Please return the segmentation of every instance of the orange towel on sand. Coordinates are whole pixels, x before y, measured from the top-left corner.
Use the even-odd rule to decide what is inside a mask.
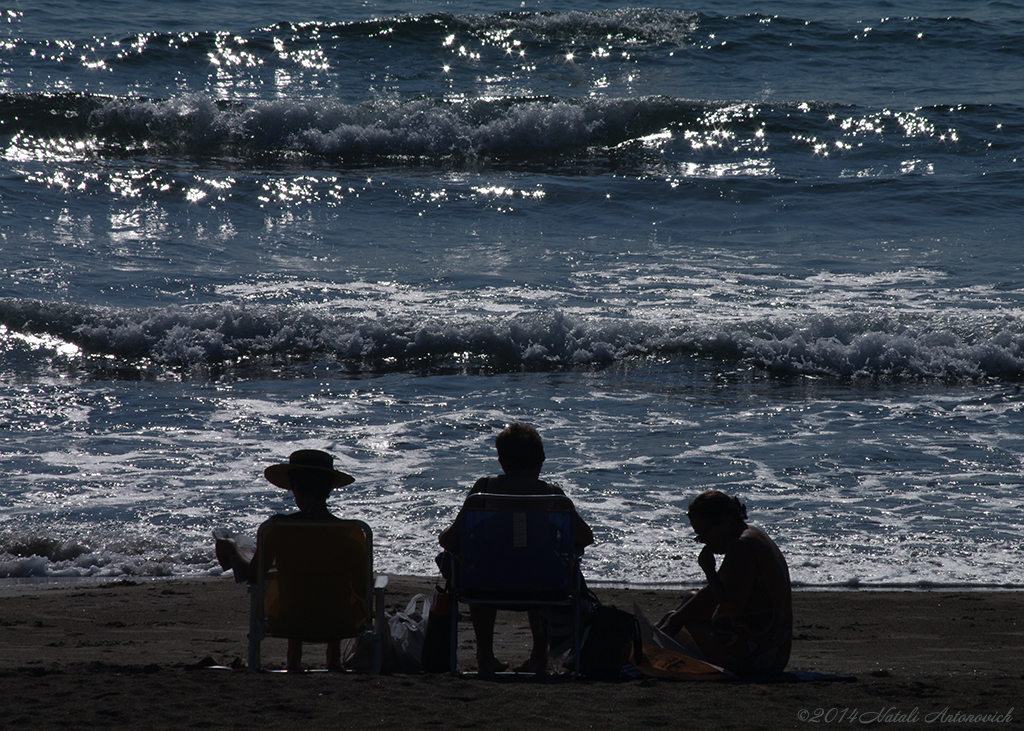
[[[688,680],[707,679],[726,679],[732,677],[730,673],[719,667],[681,653],[656,646],[644,644],[643,648],[644,658],[638,669],[645,674],[654,677]]]
[[[686,630],[682,630],[682,642],[669,636],[658,629],[649,621],[638,606],[634,604],[634,612],[640,626],[644,658],[637,668],[645,674],[654,677],[687,680],[710,679],[726,679],[734,676],[729,671],[705,661],[692,639],[687,642]]]

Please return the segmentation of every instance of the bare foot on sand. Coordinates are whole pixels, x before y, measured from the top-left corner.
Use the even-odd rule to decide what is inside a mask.
[[[540,657],[530,656],[532,657],[514,669],[516,673],[532,673],[538,675],[546,675],[548,670],[547,657]]]
[[[478,658],[478,674],[482,676],[490,675],[507,670],[509,667],[509,663],[504,662],[492,657],[489,659],[482,659]]]

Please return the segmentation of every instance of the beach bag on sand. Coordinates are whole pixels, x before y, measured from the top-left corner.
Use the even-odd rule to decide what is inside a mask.
[[[385,612],[385,621],[382,631],[382,662],[380,670],[381,674],[400,673],[414,674],[422,671],[421,658],[430,604],[425,594],[416,594],[409,602],[404,611]],[[372,637],[366,635],[358,638],[352,643],[344,663],[345,667],[356,672],[369,672],[373,664],[374,649]]]
[[[448,591],[438,586],[430,605],[421,658],[422,670],[427,673],[445,673],[450,670],[451,660],[451,597]]]
[[[593,593],[588,590],[586,608],[581,617],[582,631],[580,658],[580,675],[594,680],[617,680],[624,677],[633,677],[633,666],[641,664],[643,655],[639,622],[634,615],[610,605],[603,605]],[[572,668],[572,658],[565,660],[565,667]]]

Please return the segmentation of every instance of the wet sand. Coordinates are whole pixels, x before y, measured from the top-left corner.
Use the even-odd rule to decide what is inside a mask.
[[[204,665],[245,666],[248,610],[245,588],[224,577],[218,579],[0,586],[0,685],[4,701],[0,729],[185,729],[192,728],[283,729],[344,728],[631,729],[687,726],[721,729],[765,729],[884,724],[897,727],[1022,728],[1024,718],[1024,656],[1024,591],[798,591],[795,595],[795,645],[789,669],[855,676],[852,682],[767,683],[641,679],[618,682],[546,680],[524,675],[486,679],[432,675],[283,674],[209,668]],[[676,592],[595,588],[602,602],[630,610],[636,602],[649,617],[658,617],[676,602]],[[523,614],[499,612],[498,656],[515,663],[527,659],[530,634]],[[386,603],[403,606],[415,593],[432,593],[433,580],[392,576]],[[264,661],[270,668],[283,666],[285,641],[264,641]],[[460,631],[460,661],[473,670],[472,630],[466,621]],[[305,658],[311,666],[323,665],[321,647],[309,646]]]

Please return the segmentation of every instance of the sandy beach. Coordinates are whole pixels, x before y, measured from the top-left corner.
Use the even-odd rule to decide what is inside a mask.
[[[436,675],[283,674],[207,668],[206,664],[242,666],[246,653],[247,605],[245,588],[224,577],[217,579],[0,586],[0,686],[5,703],[0,728],[22,729],[353,728],[648,728],[692,726],[717,729],[794,728],[835,724],[910,727],[1019,728],[1024,721],[1024,640],[1024,593],[1017,591],[798,591],[795,596],[795,644],[789,669],[855,676],[851,682],[768,683],[699,681],[681,682],[648,678],[619,682],[543,680],[523,675],[487,680]],[[635,602],[650,616],[658,616],[674,603],[676,592],[596,588],[602,602],[630,609]],[[529,633],[524,614],[499,614],[498,655],[513,662],[526,659]],[[432,592],[433,580],[392,576],[387,604],[403,606],[413,594]],[[283,665],[284,641],[265,641],[264,660],[271,668]],[[460,635],[460,660],[472,670],[472,635],[468,622]],[[305,657],[311,666],[322,662],[320,647],[310,646]]]

